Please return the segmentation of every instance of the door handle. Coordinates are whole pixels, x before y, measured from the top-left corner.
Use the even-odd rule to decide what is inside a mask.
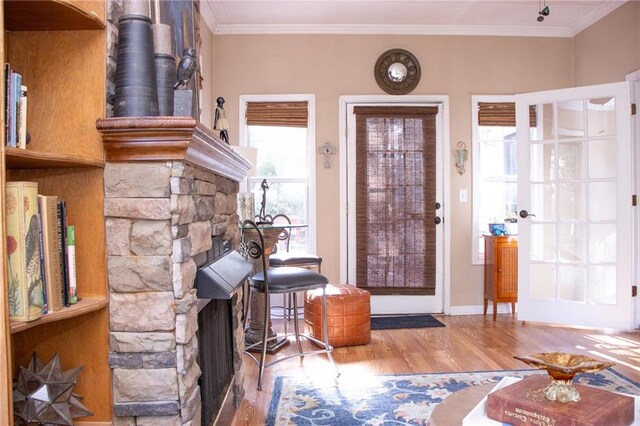
[[[528,212],[525,210],[521,210],[519,213],[519,215],[521,218],[525,218],[529,216],[531,216],[535,217],[537,215]]]
[[[443,221],[442,220],[441,218],[436,216],[435,219],[435,224],[439,224]]]
[[[438,202],[435,203],[435,208],[436,210],[441,208],[441,204]]]

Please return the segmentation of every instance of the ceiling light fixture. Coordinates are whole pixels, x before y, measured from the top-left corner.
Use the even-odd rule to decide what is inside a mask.
[[[545,17],[549,16],[550,12],[550,8],[546,5],[546,0],[544,0],[544,8],[543,5],[542,0],[539,2],[540,8],[540,9],[538,13],[537,21],[540,22],[544,21]]]

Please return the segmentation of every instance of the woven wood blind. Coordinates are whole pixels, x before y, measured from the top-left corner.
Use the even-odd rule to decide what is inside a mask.
[[[273,126],[294,127],[307,127],[308,123],[308,108],[306,100],[301,102],[248,102],[246,112],[246,121],[247,125]]]
[[[357,231],[356,254],[357,286],[368,290],[373,294],[435,294],[435,195],[436,143],[435,120],[438,109],[434,107],[355,107],[356,121],[356,225]]]
[[[515,103],[511,102],[478,102],[478,122],[480,126],[495,126],[516,127],[516,112]],[[535,106],[531,105],[529,108],[529,122],[530,127],[536,127],[537,119]]]

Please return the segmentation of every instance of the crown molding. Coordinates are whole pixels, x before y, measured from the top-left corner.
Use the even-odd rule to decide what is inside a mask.
[[[212,8],[212,2],[206,1],[200,1],[200,13],[204,21],[211,32],[211,33],[215,33],[217,26],[218,26],[215,14]]]
[[[250,35],[261,34],[265,35],[322,34],[380,35],[452,35],[475,36],[505,36],[528,37],[554,37],[571,38],[574,34],[573,29],[564,27],[512,27],[490,26],[462,26],[448,25],[444,26],[424,25],[299,25],[231,25],[217,24],[214,35]]]

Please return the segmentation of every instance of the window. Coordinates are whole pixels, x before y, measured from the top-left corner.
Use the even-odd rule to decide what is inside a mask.
[[[241,144],[257,148],[256,175],[248,178],[248,190],[255,194],[256,206],[256,215],[260,211],[263,191],[261,185],[265,178],[267,183],[265,213],[273,216],[279,213],[287,214],[294,224],[308,224],[308,228],[296,228],[292,231],[290,249],[315,252],[315,186],[312,178],[315,174],[315,144],[313,127],[314,111],[314,96],[281,96],[241,96],[241,116],[246,118],[240,133]]]
[[[484,263],[484,244],[482,235],[489,232],[488,223],[503,223],[506,219],[515,220],[517,216],[517,150],[515,112],[515,100],[513,96],[473,96],[472,101],[473,144],[473,223],[473,264]]]

